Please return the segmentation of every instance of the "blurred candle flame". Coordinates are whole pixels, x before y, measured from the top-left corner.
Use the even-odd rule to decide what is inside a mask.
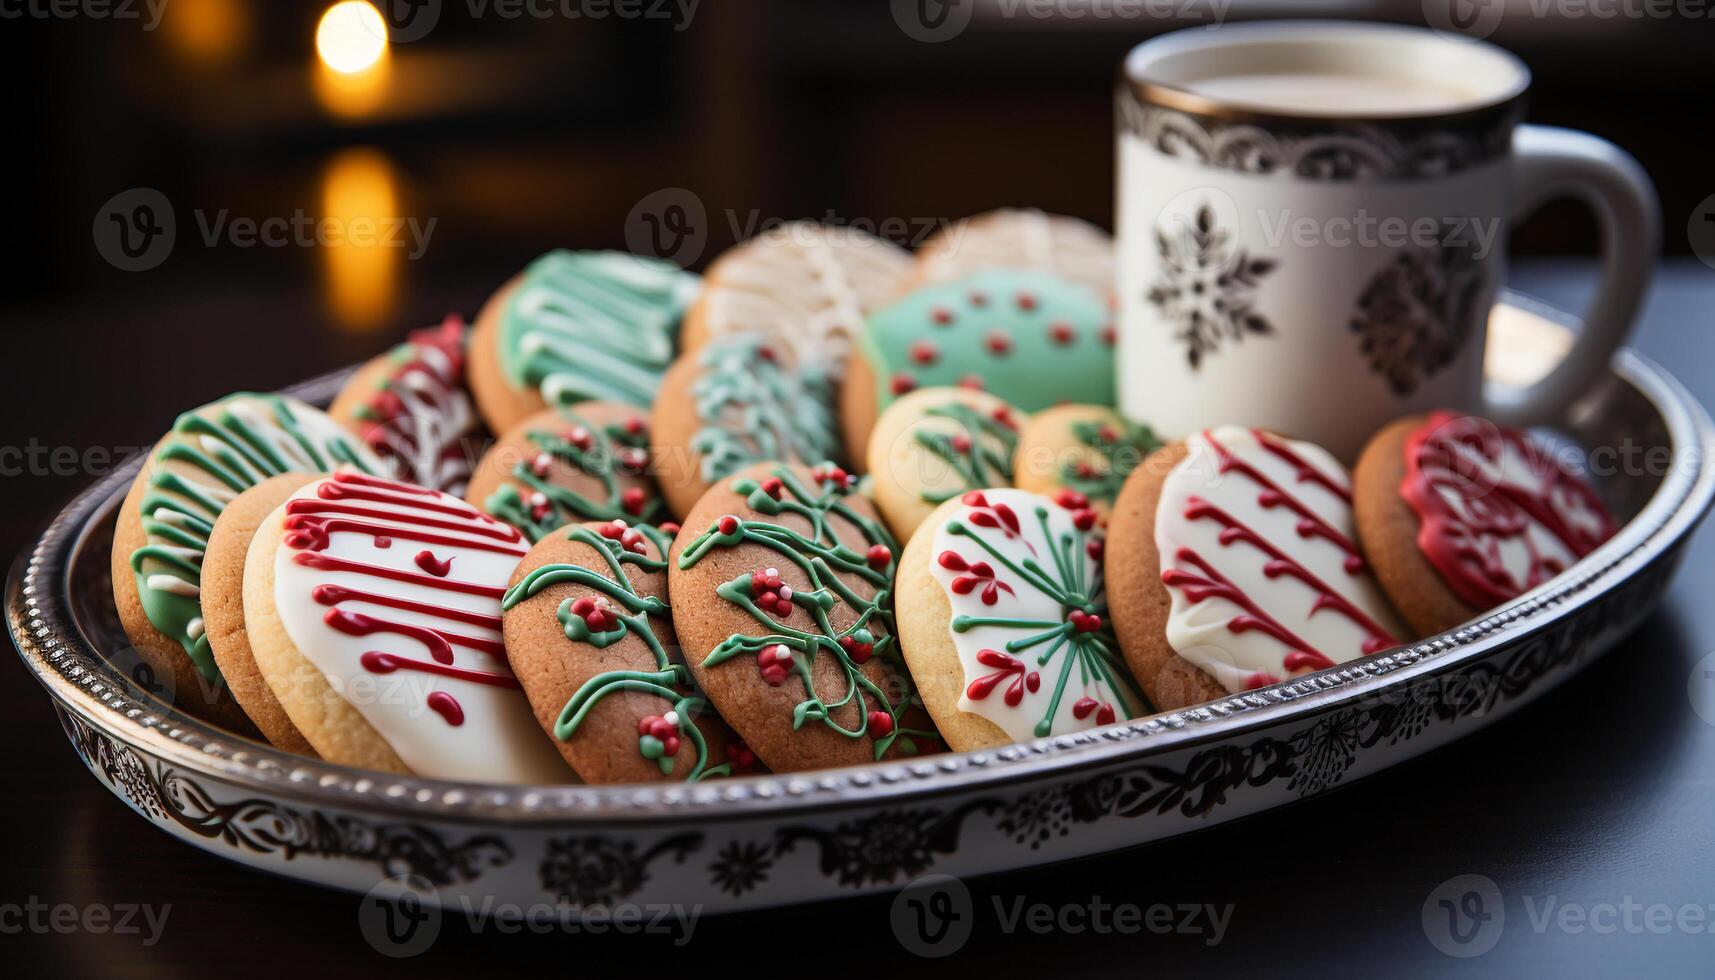
[[[337,326],[352,332],[366,332],[385,326],[396,305],[404,250],[387,241],[389,223],[400,219],[396,178],[388,158],[371,148],[350,148],[339,153],[330,160],[323,179],[322,208],[324,219],[344,231],[338,238],[325,241],[321,250],[325,264],[327,302]]]
[[[337,114],[351,116],[366,114],[380,104],[387,92],[390,69],[390,52],[386,24],[378,10],[366,0],[343,0],[328,8],[318,23],[315,41],[318,58],[314,82],[316,92],[323,105]]]
[[[223,65],[231,61],[247,43],[250,25],[250,11],[238,0],[172,0],[171,16],[163,17],[161,26],[170,44],[192,64],[210,67]]]

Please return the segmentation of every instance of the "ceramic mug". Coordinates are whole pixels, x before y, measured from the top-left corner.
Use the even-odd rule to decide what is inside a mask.
[[[1320,443],[1349,462],[1372,432],[1401,415],[1436,407],[1462,407],[1511,424],[1533,424],[1555,418],[1594,381],[1629,331],[1659,246],[1659,207],[1649,181],[1633,158],[1596,136],[1519,123],[1531,76],[1521,60],[1494,45],[1410,27],[1296,20],[1181,31],[1142,43],[1128,55],[1118,92],[1119,386],[1121,411],[1174,438],[1220,422],[1264,426]],[[1507,225],[1563,195],[1587,201],[1600,223],[1604,263],[1582,330],[1565,358],[1544,378],[1523,389],[1484,383],[1482,369],[1487,319],[1504,280]]]

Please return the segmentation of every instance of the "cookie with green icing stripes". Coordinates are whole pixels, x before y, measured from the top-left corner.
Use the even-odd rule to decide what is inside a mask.
[[[658,480],[674,514],[685,515],[713,484],[756,462],[769,460],[809,464],[840,457],[833,386],[818,365],[799,362],[776,339],[760,333],[724,335],[681,357],[668,374],[651,419],[657,445]]]
[[[652,403],[664,372],[674,358],[676,333],[685,310],[697,294],[700,278],[664,261],[612,252],[577,252],[558,250],[540,257],[492,297],[478,316],[470,350],[470,382],[481,413],[493,432],[505,432],[545,407],[597,400],[646,407]]]
[[[541,724],[568,763],[588,783],[691,781],[754,770],[755,758],[697,692],[678,648],[668,601],[667,530],[617,521],[574,524],[546,536],[523,558],[502,601],[504,638],[510,664]]]
[[[853,491],[854,479],[838,467],[761,463],[723,480],[699,501],[673,545],[668,564],[669,591],[680,614],[674,621],[687,663],[717,709],[765,764],[779,772],[847,765],[940,750],[942,744],[922,706],[898,648],[893,613],[893,580],[897,547],[867,499]]]
[[[363,443],[322,412],[286,395],[239,393],[181,415],[146,460],[118,513],[112,561],[114,594],[122,625],[142,659],[158,672],[170,676],[177,702],[195,714],[229,726],[248,728],[249,724],[226,690],[210,649],[201,611],[202,563],[212,525],[230,501],[260,481],[285,472],[325,472],[346,465],[368,473],[382,473],[385,465]]]
[[[1128,475],[1150,454],[1162,445],[1149,426],[1130,423],[1111,408],[1097,405],[1075,404],[1058,406],[1036,414],[1022,427],[1014,460],[1014,484],[1021,489],[1052,496],[1060,489],[1069,489],[1087,498],[1092,508],[1105,519]]]
[[[647,412],[634,406],[605,402],[586,402],[568,408],[549,409],[529,418],[499,439],[479,461],[467,492],[467,500],[484,512],[518,528],[534,543],[564,525],[589,521],[656,522],[664,516],[664,503],[651,475],[650,435]]]
[[[920,288],[869,317],[866,332],[859,338],[841,394],[841,419],[848,452],[857,453],[867,446],[874,421],[893,400],[917,388],[958,385],[983,389],[1030,414],[1068,400],[1104,405],[1115,402],[1113,313],[1107,300],[1088,288],[1045,271],[1021,269],[982,272],[954,281]]]
[[[1020,410],[990,393],[957,387],[935,387],[914,391],[890,405],[877,422],[868,449],[868,468],[876,502],[895,538],[907,543],[925,518],[943,502],[971,490],[1011,486],[1020,427],[1027,418]]]

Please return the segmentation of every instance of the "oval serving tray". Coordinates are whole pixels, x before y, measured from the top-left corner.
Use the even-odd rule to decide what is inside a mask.
[[[1598,479],[1607,501],[1626,522],[1614,540],[1534,592],[1460,629],[1368,659],[1179,712],[999,749],[825,771],[668,786],[488,786],[392,776],[305,759],[227,734],[163,705],[107,659],[127,647],[110,599],[109,561],[114,513],[138,467],[111,474],[73,500],[13,568],[6,590],[7,625],[28,669],[43,683],[80,758],[102,783],[155,826],[210,852],[303,881],[360,891],[401,875],[431,902],[554,903],[569,911],[679,903],[724,912],[900,886],[929,871],[969,876],[1076,857],[1174,836],[1326,791],[1436,747],[1510,713],[1574,673],[1632,629],[1658,602],[1715,490],[1711,419],[1678,382],[1643,357],[1627,351],[1558,427],[1582,446],[1638,446],[1640,459],[1672,459],[1664,473]],[[1564,343],[1566,316],[1509,295],[1492,337],[1505,377],[1525,376]],[[348,371],[297,385],[292,393],[325,404]]]

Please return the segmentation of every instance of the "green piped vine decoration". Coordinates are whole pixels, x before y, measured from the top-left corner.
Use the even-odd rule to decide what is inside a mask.
[[[563,433],[539,429],[526,433],[536,452],[513,466],[510,479],[487,497],[482,506],[489,514],[519,529],[533,543],[566,524],[590,521],[654,522],[664,514],[664,503],[658,495],[639,486],[622,487],[616,472],[622,469],[641,474],[648,470],[649,430],[640,424],[614,423],[599,427],[572,409],[559,410],[568,427]],[[600,500],[550,482],[552,461],[564,462],[600,481],[605,495]]]
[[[966,491],[1012,485],[1014,457],[1019,436],[1009,410],[1004,408],[993,414],[985,413],[958,401],[926,409],[926,417],[949,419],[961,429],[951,433],[919,428],[914,435],[914,441],[948,464],[959,476],[962,485],[945,491],[924,489],[919,495],[926,503],[939,504]]]
[[[670,705],[661,715],[646,716],[639,724],[639,753],[658,765],[663,775],[672,775],[680,737],[691,741],[697,759],[684,778],[688,782],[731,773],[729,764],[708,767],[708,745],[693,720],[707,708],[704,699],[684,692],[693,687],[687,666],[673,662],[648,621],[648,616],[668,617],[669,605],[658,597],[636,593],[623,566],[630,564],[650,573],[666,571],[666,563],[637,550],[646,537],[664,555],[670,543],[663,532],[647,524],[625,529],[611,524],[612,536],[579,525],[568,530],[567,539],[594,548],[604,559],[612,578],[585,567],[564,563],[548,564],[533,570],[503,596],[502,607],[505,611],[555,585],[571,583],[594,589],[610,603],[583,596],[563,600],[555,613],[568,640],[603,649],[633,634],[643,640],[655,659],[655,671],[618,670],[599,673],[583,683],[562,709],[553,728],[556,740],[570,741],[602,699],[619,692],[633,692],[660,698]]]
[[[1086,459],[1069,460],[1062,468],[1061,483],[1093,500],[1101,500],[1110,504],[1115,500],[1127,477],[1150,454],[1161,447],[1162,443],[1150,427],[1116,419],[1104,422],[1089,420],[1074,422],[1071,428],[1073,436],[1080,444],[1096,453],[1106,464],[1105,470],[1094,466]]]
[[[712,668],[742,655],[755,656],[764,681],[778,687],[795,677],[805,696],[792,710],[794,731],[813,721],[849,739],[872,737],[876,760],[896,744],[905,755],[919,752],[915,739],[940,740],[932,729],[904,728],[901,715],[919,701],[897,650],[891,594],[897,545],[881,524],[858,513],[843,500],[850,491],[848,478],[823,479],[821,492],[813,492],[784,465],[765,480],[735,480],[733,490],[745,496],[747,506],[767,518],[792,513],[811,524],[808,536],[780,524],[725,515],[692,541],[679,556],[679,568],[688,570],[713,550],[751,544],[769,549],[804,572],[813,588],[793,591],[779,582],[777,569],[758,569],[717,586],[717,595],[749,613],[765,629],[757,635],[736,634],[720,642],[704,659],[703,666]],[[818,656],[828,656],[844,675],[846,693],[830,703],[815,691],[813,669]],[[903,696],[895,704],[860,669],[874,656],[883,659],[906,684]],[[853,524],[871,544],[862,554],[840,542],[829,523],[835,517]],[[844,631],[833,628],[830,614],[841,603],[857,614]],[[856,704],[857,726],[848,729],[832,717],[837,709]],[[856,577],[874,587],[874,598],[861,597],[841,576]],[[797,612],[807,617],[814,628],[802,630],[786,622]]]

